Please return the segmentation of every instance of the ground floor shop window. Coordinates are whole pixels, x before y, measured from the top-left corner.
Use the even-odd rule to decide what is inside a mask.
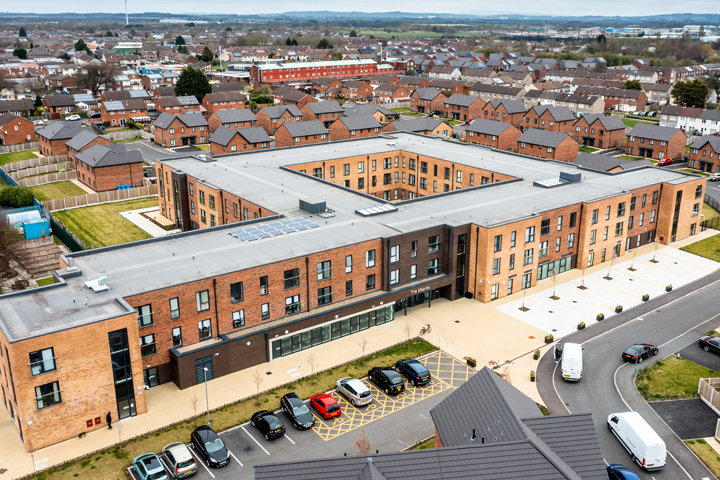
[[[538,281],[549,277],[554,272],[559,274],[569,270],[573,268],[573,256],[569,256],[564,258],[538,266]]]

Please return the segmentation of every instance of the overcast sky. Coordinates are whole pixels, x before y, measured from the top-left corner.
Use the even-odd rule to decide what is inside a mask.
[[[532,0],[489,2],[477,3],[465,0],[447,0],[441,1],[421,0],[388,2],[384,0],[368,0],[358,3],[317,0],[310,3],[301,1],[277,0],[270,2],[255,2],[231,0],[198,1],[194,0],[154,0],[150,2],[128,0],[129,13],[149,11],[179,14],[188,13],[229,13],[240,14],[277,13],[300,10],[323,10],[346,11],[353,8],[367,12],[400,11],[421,13],[430,12],[463,12],[471,14],[496,13],[529,13],[551,15],[646,15],[676,13],[720,13],[720,0],[690,0],[679,2],[675,0]],[[71,12],[91,12],[124,13],[124,2],[120,0],[109,2],[90,2],[86,0],[37,0],[32,2],[32,11],[52,13]],[[9,2],[5,2],[1,10],[27,13],[29,4],[22,2]]]

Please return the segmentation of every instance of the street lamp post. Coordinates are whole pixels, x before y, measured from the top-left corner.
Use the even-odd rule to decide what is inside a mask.
[[[209,403],[207,385],[207,376],[208,368],[204,366],[204,376],[206,395],[206,399],[207,419],[207,425],[210,426],[209,407]]]
[[[639,346],[641,341],[642,333],[643,317],[638,317],[638,319],[640,323],[640,327],[638,341],[638,348]],[[634,371],[634,376],[636,376],[637,370],[637,365],[641,354],[639,351],[637,355],[636,354],[636,359]]]

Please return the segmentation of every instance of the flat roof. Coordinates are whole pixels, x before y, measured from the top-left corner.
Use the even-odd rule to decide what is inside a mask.
[[[209,162],[194,156],[161,160],[160,163],[202,180],[203,184],[227,191],[287,218],[307,218],[319,223],[319,227],[247,242],[229,234],[254,224],[278,222],[276,216],[64,255],[66,262],[82,270],[82,277],[66,278],[68,282],[0,296],[0,327],[11,342],[128,313],[119,298],[367,241],[443,225],[458,226],[470,223],[485,227],[508,223],[581,202],[590,202],[624,193],[629,190],[662,182],[674,184],[695,180],[696,176],[676,171],[649,167],[612,174],[583,169],[575,165],[499,151],[485,147],[403,132],[376,137],[218,156]],[[475,187],[393,203],[398,210],[371,216],[362,216],[354,211],[389,202],[292,170],[286,166],[349,157],[373,156],[377,158],[400,149],[420,161],[435,159],[451,161],[460,169],[465,165],[511,176],[518,179],[479,186],[481,178],[475,178]],[[549,190],[532,186],[533,182],[558,177],[561,172],[582,173],[582,180]],[[334,213],[334,217],[322,218],[299,209],[299,200],[314,201],[321,198]],[[109,291],[94,293],[83,286],[85,281],[107,275]],[[470,177],[466,172],[462,183],[466,187]]]

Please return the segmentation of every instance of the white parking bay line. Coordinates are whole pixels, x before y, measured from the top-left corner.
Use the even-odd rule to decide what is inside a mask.
[[[288,439],[291,443],[295,445],[295,442],[286,434],[283,436]]]
[[[270,455],[268,451],[253,437],[249,433],[243,426],[242,428],[245,432],[267,455]]]
[[[194,453],[194,449],[191,444],[189,451],[190,449],[191,453],[197,460],[206,470],[211,476],[214,480],[215,476],[214,475],[196,453]]]
[[[230,450],[228,448],[228,452],[236,462],[240,464],[241,467],[245,467],[244,466]]]

